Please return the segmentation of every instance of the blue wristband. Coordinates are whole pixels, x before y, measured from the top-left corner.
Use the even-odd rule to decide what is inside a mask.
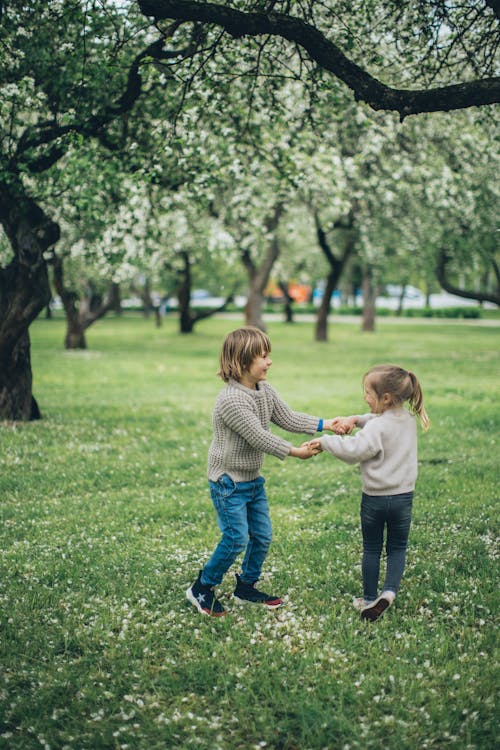
[[[319,419],[317,430],[319,432],[323,431],[323,418]]]

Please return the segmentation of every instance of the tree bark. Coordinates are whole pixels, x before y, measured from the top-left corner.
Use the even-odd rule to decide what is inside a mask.
[[[180,254],[183,261],[183,268],[180,272],[180,280],[177,291],[179,307],[180,334],[189,334],[193,332],[196,323],[214,315],[218,312],[222,312],[233,299],[233,293],[227,296],[223,304],[216,308],[208,310],[194,312],[191,308],[191,285],[192,281],[191,274],[191,262],[188,253],[184,251]]]
[[[285,300],[284,304],[285,322],[288,323],[294,323],[293,312],[293,304],[294,300],[289,291],[289,286],[288,282],[283,281],[279,281],[278,285],[283,294]]]
[[[315,331],[315,340],[319,342],[326,342],[328,339],[328,316],[330,311],[331,301],[331,297],[337,286],[339,275],[337,269],[332,269],[327,277],[323,296],[320,304],[318,308]]]
[[[427,112],[446,111],[496,103],[500,102],[500,77],[492,77],[425,90],[394,89],[384,84],[348,58],[340,49],[315,27],[299,18],[288,15],[271,12],[246,12],[231,8],[224,4],[186,0],[139,0],[139,6],[143,14],[157,19],[174,19],[220,25],[228,34],[235,38],[264,35],[279,36],[302,47],[317,64],[345,83],[354,93],[356,100],[364,101],[374,110],[398,111],[401,121],[408,115]]]
[[[8,266],[0,271],[0,420],[22,421],[35,417],[38,410],[33,408],[32,379],[30,351],[29,326],[51,299],[51,294],[44,252],[59,240],[59,228],[26,193],[19,179],[12,173],[9,180],[0,184],[0,221],[10,242],[14,255]]]
[[[164,49],[166,37],[162,36],[136,56],[131,65],[123,92],[116,101],[110,101],[101,108],[97,106],[95,112],[84,122],[77,120],[63,124],[43,122],[26,126],[17,143],[14,159],[2,154],[2,179],[0,183],[0,221],[12,248],[13,258],[7,267],[0,270],[0,420],[26,420],[39,416],[38,405],[33,397],[29,337],[29,326],[51,299],[47,265],[43,254],[55,245],[60,235],[59,226],[50,219],[25,189],[18,168],[21,162],[25,171],[35,175],[44,171],[57,162],[66,152],[67,146],[62,142],[68,133],[80,133],[84,138],[97,137],[105,146],[115,146],[107,136],[106,127],[122,115],[131,110],[142,92],[141,64],[147,58],[166,59],[189,53],[189,49],[170,52]]]
[[[328,341],[328,319],[331,303],[331,296],[337,287],[347,261],[354,251],[356,243],[356,235],[354,229],[354,214],[352,210],[347,219],[341,219],[334,224],[333,229],[342,229],[349,230],[343,253],[340,259],[335,256],[327,238],[326,232],[321,224],[318,212],[314,214],[318,243],[331,269],[327,277],[324,294],[318,309],[315,332],[315,341]]]
[[[77,293],[65,286],[64,278],[63,259],[54,254],[51,260],[54,272],[54,286],[61,299],[66,316],[67,327],[64,342],[65,349],[87,349],[85,331],[97,320],[103,317],[108,311],[118,309],[120,296],[118,283],[111,282],[105,299],[95,294],[91,281],[87,285],[84,296],[79,300]]]
[[[190,307],[191,295],[191,263],[187,252],[182,252],[181,256],[183,260],[183,268],[181,274],[178,290],[179,315],[180,333],[185,334],[192,333],[194,326],[194,322]]]
[[[401,290],[398,299],[398,304],[396,312],[396,317],[401,317],[403,312],[404,305],[404,301],[406,290],[406,283],[401,284]]]
[[[372,269],[368,266],[363,267],[363,278],[362,282],[363,302],[362,330],[368,332],[375,332],[376,305],[376,289],[373,282],[373,274]]]
[[[247,326],[253,326],[266,331],[262,310],[264,299],[264,291],[269,281],[273,266],[279,255],[280,250],[278,238],[276,232],[283,210],[283,204],[276,205],[273,212],[266,221],[266,228],[272,235],[263,261],[259,268],[254,262],[248,250],[243,251],[241,256],[243,264],[246,269],[248,278],[248,296],[245,308],[245,321]]]

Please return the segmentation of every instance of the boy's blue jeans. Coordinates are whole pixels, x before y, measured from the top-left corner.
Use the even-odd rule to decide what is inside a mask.
[[[272,530],[267,499],[264,487],[265,480],[261,476],[250,482],[235,482],[226,473],[216,482],[209,481],[210,493],[217,515],[218,524],[223,536],[211,557],[204,567],[201,576],[201,583],[215,585],[220,584],[224,575],[235,561],[239,554],[246,550],[242,564],[242,580],[248,583],[254,583],[260,578],[262,567],[272,540]]]
[[[373,496],[362,493],[361,512],[360,511],[363,542],[362,574],[363,578],[363,598],[367,601],[372,601],[377,598],[381,556],[384,538],[384,529],[387,528],[386,550],[387,556],[385,581],[381,591],[389,590],[397,594],[406,564],[406,552],[411,522],[413,497],[413,491],[405,494],[382,496]]]

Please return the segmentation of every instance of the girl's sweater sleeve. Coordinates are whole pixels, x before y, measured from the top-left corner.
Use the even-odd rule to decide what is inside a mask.
[[[271,421],[279,427],[289,432],[296,433],[303,433],[313,435],[317,430],[319,418],[303,413],[294,411],[282,400],[274,389],[270,385],[266,384],[267,390],[271,393],[273,400],[273,408]]]
[[[368,413],[361,415],[357,415],[357,427],[362,428],[366,426],[367,422],[374,418],[375,418],[379,415],[372,413]]]
[[[320,440],[321,447],[343,461],[351,464],[360,463],[372,458],[378,454],[382,448],[379,431],[376,424],[370,418],[368,426],[358,432],[353,436],[323,436]]]

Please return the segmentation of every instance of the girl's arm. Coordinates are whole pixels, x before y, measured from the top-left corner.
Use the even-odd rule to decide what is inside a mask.
[[[321,448],[347,463],[353,464],[360,463],[376,456],[380,451],[382,447],[380,439],[379,431],[374,429],[367,429],[365,430],[360,430],[356,435],[343,437],[338,435],[332,436],[325,436],[316,441],[310,441],[314,443],[318,442]]]
[[[368,421],[377,416],[377,414],[369,413],[362,415],[354,415],[346,417],[337,417],[331,420],[332,426],[325,429],[330,429],[338,434],[351,434],[355,427],[363,428]]]

